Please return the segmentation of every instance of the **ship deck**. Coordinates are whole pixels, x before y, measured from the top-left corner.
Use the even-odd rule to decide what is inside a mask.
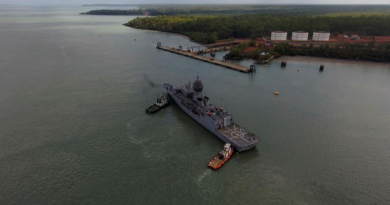
[[[193,100],[187,97],[181,92],[172,92],[172,86],[168,84],[164,84],[164,85],[168,91],[171,91],[170,94],[174,100],[181,108],[184,111],[189,115],[195,120],[202,125],[211,132],[218,136],[222,141],[231,143],[236,149],[239,152],[248,150],[255,146],[260,139],[251,133],[247,131],[240,126],[234,123],[230,125],[223,127],[217,128],[216,122],[222,120],[226,117],[231,116],[228,112],[224,112],[217,114],[211,115],[211,116],[206,113],[209,111],[207,108],[198,106]],[[209,121],[207,119],[207,124],[205,118],[210,118],[213,120]],[[214,105],[209,104],[210,108]]]
[[[222,164],[223,160],[219,159],[217,156],[215,157],[210,161],[209,166],[213,168],[217,168],[218,165]]]
[[[233,124],[226,127],[221,127],[223,128],[218,129],[218,131],[233,142],[240,146],[247,146],[252,145],[258,141],[258,139],[256,138],[250,133],[239,126],[240,125]]]

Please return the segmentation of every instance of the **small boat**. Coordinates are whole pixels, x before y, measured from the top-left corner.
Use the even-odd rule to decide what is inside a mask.
[[[233,153],[233,148],[230,143],[226,143],[223,148],[208,164],[209,167],[215,170],[219,169],[225,162],[229,160]]]
[[[161,94],[160,95],[157,99],[157,102],[153,105],[146,109],[146,113],[151,114],[159,111],[168,105],[169,105],[169,98]]]

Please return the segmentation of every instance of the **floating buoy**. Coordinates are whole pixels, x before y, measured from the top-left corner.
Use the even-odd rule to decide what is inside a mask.
[[[298,71],[300,71],[299,67],[297,70]]]
[[[279,92],[274,92],[274,95],[279,95]]]

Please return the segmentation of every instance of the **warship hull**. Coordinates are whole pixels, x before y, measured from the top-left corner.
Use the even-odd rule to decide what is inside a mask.
[[[224,142],[232,144],[236,150],[236,151],[241,152],[248,150],[254,147],[259,139],[254,139],[248,135],[249,133],[236,124],[231,125],[228,127],[217,129],[215,123],[212,118],[206,115],[195,114],[185,107],[179,97],[174,93],[167,88],[168,93],[176,104],[188,115]]]

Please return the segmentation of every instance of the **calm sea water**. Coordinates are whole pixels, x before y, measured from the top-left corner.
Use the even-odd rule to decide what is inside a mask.
[[[178,35],[128,28],[121,25],[133,17],[83,16],[77,14],[93,7],[44,7],[0,6],[0,204],[223,204],[390,204],[390,65],[303,58],[288,58],[288,67],[282,68],[277,60],[266,68],[258,66],[256,75],[248,75],[155,49],[157,41],[172,46],[197,45]],[[187,116],[176,106],[171,106],[156,115],[146,115],[145,110],[163,90],[162,83],[183,84],[194,80],[197,73],[201,76],[207,93],[213,103],[229,109],[239,124],[263,139],[254,150],[237,154],[219,171],[207,169],[207,163],[222,148],[223,143]],[[325,64],[325,72],[318,72],[319,64]],[[279,90],[280,96],[272,95]]]

